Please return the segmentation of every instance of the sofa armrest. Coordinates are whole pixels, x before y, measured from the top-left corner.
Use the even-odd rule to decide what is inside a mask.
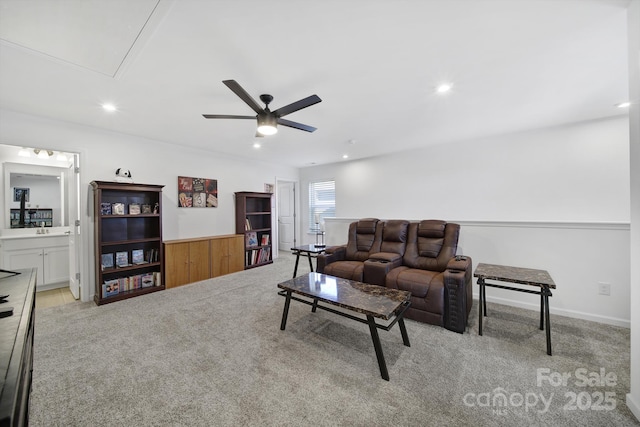
[[[316,269],[318,273],[324,273],[325,266],[331,263],[344,260],[346,256],[346,245],[342,245],[336,246],[327,247],[324,253],[317,256],[317,267]]]
[[[400,254],[387,252],[377,252],[379,253],[372,254],[369,259],[364,262],[363,281],[369,284],[372,284],[380,286],[386,286],[386,275],[393,269],[402,265],[402,255]]]
[[[447,268],[444,272],[444,288],[445,292],[444,309],[444,327],[455,332],[464,333],[472,303],[472,259],[467,256],[457,256],[448,261]]]

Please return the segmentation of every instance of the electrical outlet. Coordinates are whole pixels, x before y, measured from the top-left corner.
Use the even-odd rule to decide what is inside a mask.
[[[611,285],[609,283],[599,282],[598,285],[598,293],[599,295],[603,295],[610,296],[611,289]]]

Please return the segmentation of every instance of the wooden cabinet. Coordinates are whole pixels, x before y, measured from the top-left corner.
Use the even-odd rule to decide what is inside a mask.
[[[245,269],[252,268],[272,263],[272,193],[248,192],[235,192],[236,216],[236,234],[244,234]]]
[[[242,270],[243,266],[243,235],[225,235],[223,236],[214,236],[168,241],[164,242],[166,287],[171,288]]]
[[[244,249],[244,236],[240,235],[233,235],[229,236],[219,236],[210,240],[211,277],[215,277],[244,270],[244,259],[243,255]]]
[[[165,246],[166,262],[165,266],[166,278],[166,287],[170,288],[207,279],[210,277],[209,258],[209,242],[206,240],[192,240],[194,241],[171,242],[165,242]]]
[[[114,182],[93,181],[95,229],[95,303],[100,304],[112,302],[160,290],[165,289],[162,235],[162,190],[163,186]]]
[[[30,268],[36,268],[37,274],[37,284],[38,290],[57,287],[62,283],[68,284],[69,278],[69,255],[68,236],[39,236],[2,239],[2,268],[12,270]]]

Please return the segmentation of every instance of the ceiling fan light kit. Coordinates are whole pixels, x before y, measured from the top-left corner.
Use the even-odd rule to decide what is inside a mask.
[[[259,114],[257,118],[258,122],[257,132],[261,134],[266,136],[273,135],[277,133],[277,119],[273,115],[263,114],[264,115]]]
[[[267,94],[260,95],[260,99],[265,105],[264,109],[234,80],[226,80],[222,82],[247,104],[251,109],[257,113],[256,116],[224,115],[216,114],[203,114],[203,117],[210,119],[250,119],[257,120],[257,136],[267,136],[277,133],[277,124],[308,132],[313,132],[317,129],[311,126],[284,119],[282,117],[320,102],[322,100],[315,94],[280,108],[272,112],[268,107],[274,97]]]

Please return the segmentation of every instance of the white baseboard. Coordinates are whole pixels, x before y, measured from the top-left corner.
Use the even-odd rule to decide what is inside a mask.
[[[630,392],[626,396],[626,404],[636,418],[640,421],[640,404],[638,401],[634,400],[634,398]]]
[[[550,314],[565,316],[567,317],[580,319],[627,328],[630,329],[630,320],[591,314],[572,310],[560,309],[554,309],[552,304],[550,304]],[[510,306],[526,309],[539,312],[540,308],[540,304],[526,303],[509,299],[492,297],[487,296],[487,301]],[[479,299],[479,295],[474,293],[473,297],[477,302]]]

